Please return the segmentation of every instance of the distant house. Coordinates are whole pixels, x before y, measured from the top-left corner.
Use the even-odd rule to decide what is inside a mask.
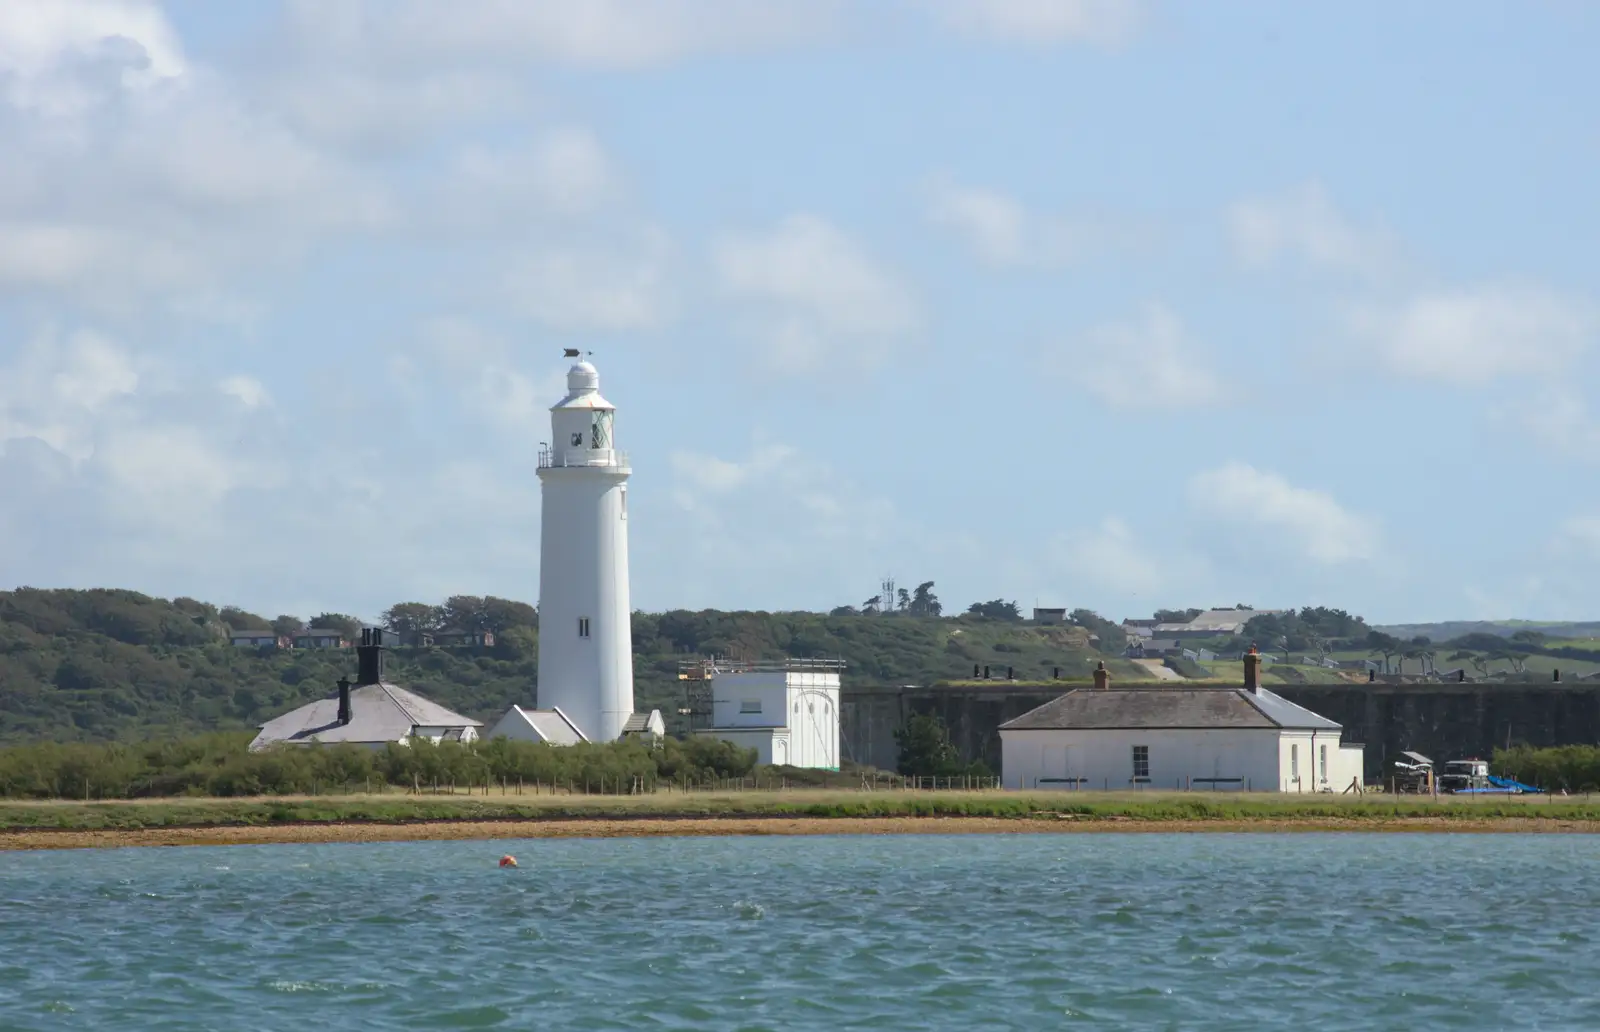
[[[476,740],[481,723],[453,712],[421,696],[384,680],[384,655],[382,631],[364,630],[358,653],[358,672],[355,684],[341,678],[336,695],[309,703],[264,723],[248,749],[256,751],[277,745],[315,745],[346,744],[379,747],[392,743],[407,744],[415,737],[438,742],[470,742]]]
[[[1066,608],[1041,608],[1035,607],[1032,611],[1032,621],[1039,624],[1060,624],[1066,622],[1067,612]]]
[[[311,628],[293,636],[293,647],[299,649],[340,649],[349,648],[351,643],[339,629]]]
[[[230,644],[236,647],[247,648],[290,648],[294,642],[291,637],[277,634],[269,628],[265,630],[244,630],[231,632],[229,638]]]
[[[484,736],[489,739],[499,738],[557,745],[568,745],[589,741],[585,735],[560,708],[546,710],[526,709],[514,704],[490,729]]]
[[[1258,656],[1247,655],[1242,686],[1165,685],[1115,689],[1103,667],[1095,673],[1095,687],[1075,689],[1000,726],[1003,780],[1007,788],[1112,789],[1221,789],[1290,792],[1340,792],[1359,786],[1363,768],[1363,747],[1343,740],[1341,725],[1273,694],[1259,683]]]
[[[1189,621],[1180,623],[1160,623],[1153,628],[1153,636],[1181,638],[1209,637],[1239,634],[1250,620],[1258,616],[1269,615],[1280,615],[1287,610],[1247,610],[1225,609],[1204,611]]]
[[[448,629],[421,633],[421,645],[445,648],[460,647],[487,647],[495,645],[495,635],[491,632],[485,631],[479,632]]]
[[[1125,650],[1125,655],[1130,658],[1158,658],[1177,654],[1180,650],[1179,642],[1173,638],[1141,638],[1130,642]]]
[[[1124,619],[1121,624],[1123,631],[1128,638],[1149,638],[1153,636],[1153,631],[1159,622],[1153,619]]]

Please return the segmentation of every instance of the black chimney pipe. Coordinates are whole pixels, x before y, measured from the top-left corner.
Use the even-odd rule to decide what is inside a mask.
[[[380,683],[383,679],[384,671],[384,649],[382,643],[382,631],[377,629],[363,629],[361,643],[357,650],[358,654],[358,672],[356,682],[357,686]]]
[[[351,683],[348,678],[341,677],[337,683],[339,688],[338,707],[338,724],[342,726],[347,725],[351,722],[351,706],[350,691]]]

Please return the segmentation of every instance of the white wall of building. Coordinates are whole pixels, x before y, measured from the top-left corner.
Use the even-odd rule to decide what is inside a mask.
[[[1002,779],[1006,788],[1073,788],[1065,779],[1082,778],[1081,789],[1130,790],[1141,786],[1152,790],[1188,788],[1195,778],[1245,778],[1237,788],[1271,792],[1279,786],[1280,753],[1277,728],[1212,730],[1124,730],[1120,729],[1002,730]],[[1134,782],[1134,746],[1147,746],[1149,781]]]
[[[719,674],[712,680],[713,728],[705,733],[743,743],[743,729],[783,729],[781,740],[768,735],[767,756],[760,762],[838,770],[840,749],[840,678],[837,672],[814,672],[774,670]]]
[[[1363,749],[1341,746],[1340,733],[1263,729],[1094,730],[1002,730],[1002,778],[1006,788],[1074,788],[1073,779],[1083,779],[1077,788],[1101,790],[1212,788],[1212,783],[1201,779],[1241,778],[1242,785],[1216,784],[1217,789],[1292,792],[1342,791],[1362,775]],[[1134,782],[1134,746],[1147,747],[1149,781]],[[1326,747],[1326,768],[1321,762]]]
[[[542,503],[540,588],[540,639],[537,696],[539,709],[561,708],[592,741],[615,740],[634,709],[627,529],[626,481],[632,471],[612,440],[611,408],[598,393],[598,374],[585,362],[568,372],[569,396],[552,410],[552,449],[541,461]]]

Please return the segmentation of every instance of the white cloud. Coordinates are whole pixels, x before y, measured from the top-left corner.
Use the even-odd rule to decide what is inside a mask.
[[[1551,451],[1588,461],[1600,461],[1600,423],[1590,411],[1585,401],[1578,393],[1566,386],[1552,386],[1531,397],[1521,397],[1495,406],[1493,413],[1500,421],[1510,423],[1527,433]]]
[[[1170,409],[1200,407],[1221,403],[1224,393],[1217,375],[1208,368],[1206,356],[1189,341],[1178,318],[1164,307],[1151,304],[1135,319],[1098,326],[1076,339],[1045,352],[1046,369],[1077,383],[1106,404],[1126,408],[1141,407]]]
[[[125,88],[143,88],[183,75],[186,63],[175,33],[157,5],[137,0],[9,0],[0,7],[0,96],[17,107],[58,115],[80,111],[104,99],[106,80]]]
[[[1153,597],[1171,588],[1175,574],[1172,563],[1157,556],[1151,548],[1137,541],[1129,525],[1115,517],[1107,517],[1094,530],[1060,534],[1052,543],[1051,550],[1056,561],[1074,581],[1081,580],[1117,593]]]
[[[1392,273],[1399,268],[1399,241],[1384,227],[1359,225],[1336,207],[1321,184],[1312,182],[1277,196],[1247,199],[1233,204],[1228,216],[1235,252],[1245,264],[1266,268],[1292,258],[1317,267],[1377,277]]]
[[[591,214],[617,194],[619,175],[593,132],[571,127],[557,127],[539,135],[523,147],[496,151],[476,145],[456,155],[442,181],[443,193],[431,206],[434,220],[455,229],[496,229],[512,233],[527,233],[530,221],[552,216],[575,217]]]
[[[1379,531],[1371,518],[1347,510],[1328,492],[1295,486],[1278,475],[1237,461],[1193,476],[1188,483],[1188,501],[1196,511],[1252,534],[1261,530],[1277,534],[1317,564],[1332,565],[1375,559],[1378,553]]]
[[[1024,256],[1025,215],[1020,205],[1011,198],[993,191],[944,185],[936,188],[929,206],[929,216],[935,223],[953,228],[964,235],[982,260],[998,265],[1015,263]]]
[[[1600,314],[1592,303],[1562,296],[1546,288],[1532,285],[1491,285],[1416,296],[1397,306],[1353,308],[1348,317],[1353,331],[1375,349],[1378,359],[1396,374],[1462,385],[1480,385],[1504,377],[1557,375],[1571,366],[1591,345],[1600,326]]]
[[[1135,34],[1144,20],[1144,4],[1139,0],[933,0],[933,6],[947,26],[960,32],[1005,42],[1039,45],[1078,43],[1109,45],[1121,42]]]
[[[120,344],[92,331],[79,331],[64,340],[47,331],[26,346],[16,365],[0,374],[0,448],[10,441],[30,437],[39,439],[76,463],[86,460],[94,451],[95,427],[101,415],[123,397],[133,394],[140,384],[132,356]]]
[[[422,355],[415,359],[405,356],[410,376],[425,368],[427,377],[448,383],[456,392],[464,410],[527,442],[541,439],[549,430],[549,407],[565,394],[565,380],[563,372],[553,369],[540,378],[516,367],[509,343],[466,318],[440,318],[430,323],[422,332]]]
[[[643,331],[667,325],[675,316],[676,302],[668,274],[672,250],[669,240],[661,232],[649,231],[631,241],[614,244],[575,244],[534,252],[513,261],[501,281],[501,295],[510,307],[537,322],[562,331]]]
[[[233,398],[247,409],[255,409],[270,404],[271,400],[270,394],[262,383],[255,378],[243,375],[232,375],[219,382],[218,389],[225,395]]]
[[[930,188],[926,212],[931,222],[960,234],[979,260],[993,266],[1051,266],[1079,259],[1086,255],[1116,252],[1141,247],[1149,233],[1144,229],[1128,222],[1115,223],[1100,217],[1073,217],[1030,210],[1017,200],[1000,191],[939,181]]]
[[[1575,546],[1589,558],[1600,559],[1600,517],[1572,517],[1562,525],[1560,537],[1565,543]]]
[[[594,67],[630,69],[661,65],[698,55],[764,50],[815,39],[831,31],[838,4],[832,0],[796,5],[774,4],[764,0],[655,0],[644,4],[621,0],[485,0],[446,8],[426,0],[377,3],[300,0],[291,7],[296,28],[309,44],[340,54],[380,54],[404,62],[481,61],[547,61]]]
[[[714,248],[713,261],[720,283],[729,294],[765,305],[773,319],[767,328],[768,358],[780,370],[797,372],[814,369],[834,357],[870,364],[882,359],[898,337],[912,330],[918,323],[917,307],[907,287],[848,235],[823,219],[808,215],[792,215],[766,233],[727,235]]]
[[[742,461],[734,461],[707,454],[674,450],[669,461],[678,484],[673,497],[685,509],[694,509],[706,498],[724,495],[774,473],[782,471],[785,464],[796,460],[798,453],[791,447],[780,444],[763,444],[753,448],[749,457]]]

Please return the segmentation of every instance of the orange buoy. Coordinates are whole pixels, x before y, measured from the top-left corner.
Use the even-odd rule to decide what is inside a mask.
[[[499,861],[499,866],[503,868],[508,867],[514,868],[518,866],[515,857],[511,855],[503,855]]]

